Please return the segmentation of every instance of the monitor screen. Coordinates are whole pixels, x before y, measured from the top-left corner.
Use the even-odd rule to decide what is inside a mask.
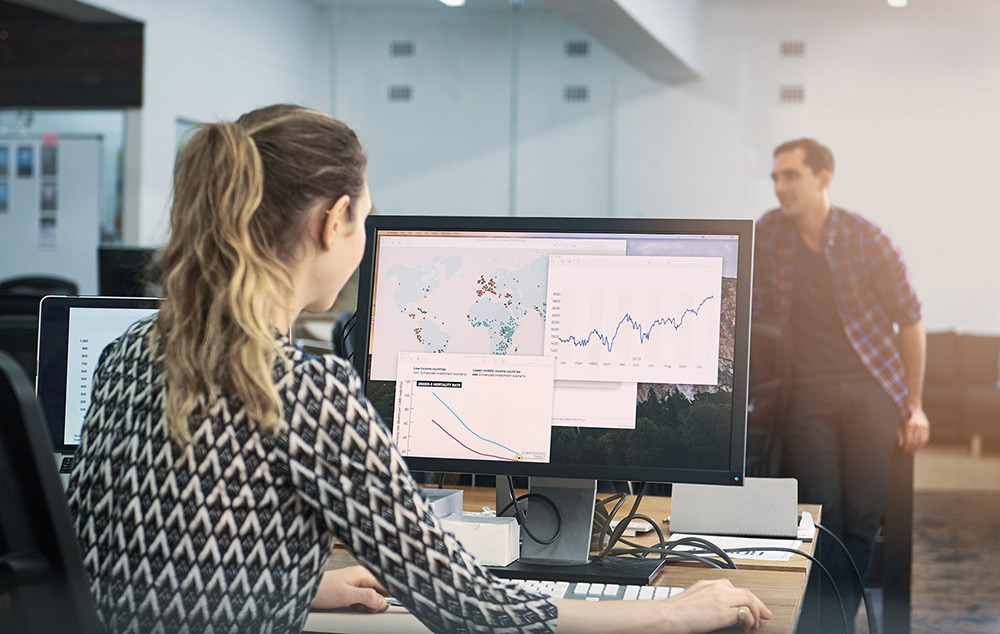
[[[155,255],[155,247],[105,245],[98,247],[98,293],[103,296],[130,297],[146,297],[160,294],[151,292],[149,285],[151,272],[149,266]]]
[[[748,350],[753,226],[751,220],[370,216],[360,276],[355,364],[364,381],[366,394],[390,428],[395,442],[414,470],[616,480],[742,485],[745,462]]]
[[[38,374],[36,380],[36,391],[51,433],[52,444],[56,451],[71,453],[79,443],[85,415],[90,403],[93,374],[103,349],[136,321],[158,311],[159,300],[154,298],[78,297],[49,296],[42,299],[40,307],[38,349]]]

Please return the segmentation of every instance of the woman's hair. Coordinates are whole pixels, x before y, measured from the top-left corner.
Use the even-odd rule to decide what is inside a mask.
[[[345,194],[354,201],[364,189],[366,157],[354,131],[328,114],[293,105],[276,105],[249,112],[236,121],[202,125],[187,142],[176,163],[170,219],[171,235],[163,251],[162,268],[165,296],[150,343],[161,356],[167,389],[165,417],[173,438],[182,447],[190,440],[189,422],[220,394],[238,400],[263,433],[275,433],[280,427],[280,400],[272,375],[278,355],[287,362],[278,345],[273,320],[283,310],[287,310],[291,295],[291,267],[304,243],[308,211],[320,202],[331,204]]]

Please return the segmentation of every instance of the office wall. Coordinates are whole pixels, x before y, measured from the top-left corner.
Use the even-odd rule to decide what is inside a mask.
[[[592,39],[551,11],[523,8],[519,23],[508,11],[444,9],[439,10],[397,11],[342,9],[340,15],[335,112],[355,127],[370,153],[369,173],[375,205],[384,213],[462,215],[604,215],[612,206],[614,166],[614,57]],[[591,52],[583,58],[565,55],[566,40],[589,40]],[[413,56],[392,58],[389,48],[394,41],[415,43]],[[410,101],[389,101],[389,86],[411,86]],[[565,102],[565,89],[586,85],[586,101]],[[512,37],[520,43],[512,65]],[[516,152],[513,175],[511,152]]]
[[[371,177],[376,206],[388,213],[754,217],[775,205],[769,178],[772,147],[789,138],[812,135],[832,146],[839,163],[831,191],[833,203],[861,212],[888,228],[903,250],[924,305],[928,328],[1000,332],[1000,217],[988,209],[1000,122],[1000,51],[995,42],[1000,10],[985,0],[928,0],[900,11],[881,4],[706,1],[698,81],[667,85],[653,80],[606,52],[596,40],[545,9],[522,10],[515,143],[511,145],[511,15],[505,11],[446,10],[421,12],[342,10],[337,66],[341,69],[337,74],[337,112],[359,129],[371,152]],[[589,38],[592,55],[576,60],[562,54],[566,39]],[[417,55],[404,60],[389,57],[389,42],[395,39],[413,39]],[[385,98],[388,84],[413,84],[413,101],[393,104]],[[568,85],[588,85],[591,97],[584,103],[562,102],[562,89]],[[780,102],[780,86],[801,86],[803,103]],[[802,57],[781,57],[783,39],[805,42]],[[512,147],[517,154],[512,206],[509,167]]]
[[[177,119],[207,121],[234,117],[254,107],[277,102],[296,103],[325,110],[329,108],[331,89],[331,9],[320,4],[294,0],[214,0],[206,3],[199,0],[93,0],[91,4],[145,23],[143,109],[130,113],[126,174],[126,204],[125,242],[158,245],[166,235],[171,175],[176,152],[175,133]]]

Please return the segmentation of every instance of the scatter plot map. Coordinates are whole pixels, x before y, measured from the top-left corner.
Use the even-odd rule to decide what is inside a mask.
[[[412,247],[404,236],[392,239],[384,238],[379,254],[373,337],[381,343],[371,361],[371,377],[377,380],[395,380],[398,352],[455,353],[489,353],[497,355],[542,355],[545,339],[548,258],[554,253],[622,253],[625,241],[607,240],[492,239],[471,237],[460,249],[455,247],[456,238],[449,239],[449,255],[443,257],[426,238]]]

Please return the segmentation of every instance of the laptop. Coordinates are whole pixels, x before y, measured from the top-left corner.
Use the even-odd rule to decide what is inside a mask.
[[[104,348],[136,321],[157,311],[161,300],[156,298],[109,297],[93,296],[45,296],[40,303],[37,359],[36,392],[48,425],[61,480],[66,487],[72,466],[72,455],[79,444],[84,418],[90,403],[93,372]]]

